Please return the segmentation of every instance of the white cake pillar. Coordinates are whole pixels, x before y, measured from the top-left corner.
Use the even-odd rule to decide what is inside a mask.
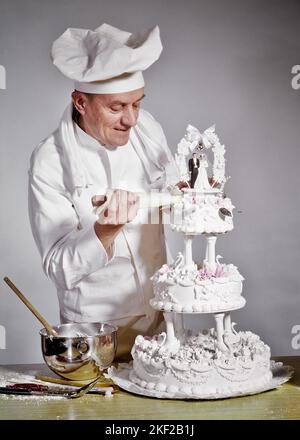
[[[210,270],[214,272],[216,269],[216,263],[215,248],[217,237],[214,235],[206,235],[207,242],[206,249],[206,253],[205,262]]]
[[[204,262],[208,262],[208,243],[206,243],[205,258]]]
[[[192,251],[192,243],[194,236],[190,235],[186,235],[184,236],[184,240],[185,252],[184,250],[185,265],[186,267],[193,268],[195,267],[195,263],[193,262]]]
[[[176,313],[174,317],[175,321],[175,331],[177,336],[182,343],[183,341],[185,336],[184,325],[183,314],[181,313]]]
[[[180,341],[176,338],[174,328],[174,322],[173,320],[174,314],[169,312],[165,312],[163,313],[166,324],[166,338],[164,343],[162,347],[160,348],[164,351],[168,351],[169,353],[173,353],[175,354],[178,350],[180,346]]]
[[[217,341],[217,345],[220,350],[224,352],[227,351],[228,351],[228,347],[224,344],[223,335],[224,337],[224,313],[215,313],[214,316],[216,323]]]
[[[232,333],[232,330],[231,317],[229,312],[227,312],[225,313],[224,322],[224,327],[226,332],[228,332],[228,334]]]
[[[175,335],[173,319],[173,314],[171,313],[165,313],[167,312],[163,313],[166,324],[166,343],[172,343],[174,339],[176,339]]]

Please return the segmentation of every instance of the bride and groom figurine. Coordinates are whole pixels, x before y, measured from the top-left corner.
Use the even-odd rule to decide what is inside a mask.
[[[191,180],[191,188],[196,189],[200,191],[204,191],[212,188],[208,179],[206,168],[208,168],[208,162],[205,154],[200,154],[199,156],[194,152],[191,159],[189,159],[189,169]]]

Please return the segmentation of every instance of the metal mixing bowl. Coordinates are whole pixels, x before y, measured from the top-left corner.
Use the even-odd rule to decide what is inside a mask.
[[[53,327],[58,333],[58,337],[49,336],[45,328],[40,331],[43,357],[49,368],[58,375],[64,378],[74,380],[91,380],[95,378],[100,374],[102,370],[110,366],[114,360],[117,344],[116,332],[117,334],[117,327],[109,324],[97,323],[69,323]]]

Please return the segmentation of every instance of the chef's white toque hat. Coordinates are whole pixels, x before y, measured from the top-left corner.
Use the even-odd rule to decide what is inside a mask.
[[[54,65],[66,76],[74,81],[75,89],[82,92],[103,94],[128,92],[145,86],[142,72],[158,59],[162,50],[159,27],[157,26],[143,32],[132,34],[121,30],[107,24],[103,24],[93,31],[84,29],[69,28],[53,43],[51,53]]]

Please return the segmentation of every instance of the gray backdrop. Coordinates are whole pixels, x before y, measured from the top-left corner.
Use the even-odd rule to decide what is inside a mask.
[[[132,32],[159,24],[164,48],[161,59],[146,72],[146,98],[144,105],[163,125],[170,147],[174,150],[189,122],[203,130],[215,122],[218,134],[227,147],[227,174],[232,176],[225,189],[235,205],[235,231],[218,240],[218,251],[226,262],[236,263],[245,277],[244,294],[248,302],[244,309],[232,314],[240,329],[252,329],[269,344],[276,355],[299,355],[300,351],[292,348],[292,327],[300,324],[299,267],[300,241],[299,237],[300,135],[299,113],[300,105],[300,91],[291,87],[292,67],[300,63],[300,1],[263,0],[223,1],[201,0],[152,1],[144,0],[51,0],[0,0],[0,62],[7,70],[7,90],[0,90],[1,175],[0,276],[8,275],[51,323],[59,322],[55,287],[43,275],[39,256],[31,234],[27,211],[27,172],[30,155],[34,147],[56,127],[69,98],[72,86],[51,64],[49,53],[52,42],[68,27],[95,28],[105,22]],[[41,362],[38,331],[42,327],[1,280],[0,293],[0,363]],[[202,256],[202,242],[199,236],[195,243],[195,255]],[[193,317],[193,326],[200,325],[200,317]],[[174,233],[172,248],[177,247],[177,237]]]

